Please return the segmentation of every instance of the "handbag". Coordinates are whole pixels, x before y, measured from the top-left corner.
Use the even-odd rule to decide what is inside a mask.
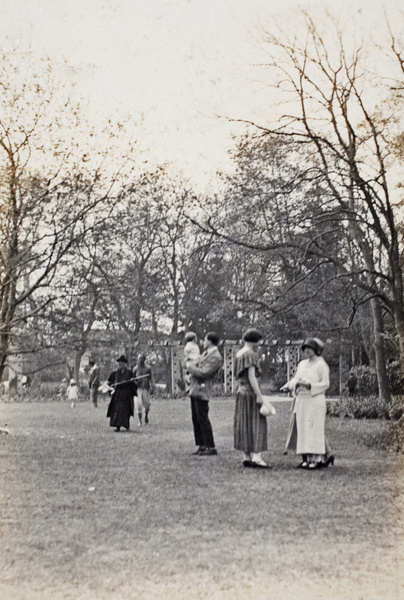
[[[270,401],[270,397],[268,396],[263,396],[263,404],[261,405],[260,412],[261,415],[266,417],[270,416],[274,416],[276,414],[276,410],[272,403]]]

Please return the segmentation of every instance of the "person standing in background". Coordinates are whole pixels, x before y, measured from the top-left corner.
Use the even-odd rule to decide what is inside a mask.
[[[107,418],[110,418],[110,426],[115,428],[115,432],[120,432],[120,428],[123,427],[128,431],[130,430],[130,417],[134,415],[134,407],[133,398],[136,394],[136,385],[133,376],[133,372],[127,366],[128,362],[125,356],[121,355],[117,360],[119,367],[109,377],[107,381],[108,385],[114,389],[107,411]]]
[[[57,391],[57,397],[58,401],[62,400],[65,396],[69,385],[67,381],[67,377],[63,378],[61,383]]]
[[[100,370],[94,360],[90,360],[89,365],[91,368],[89,378],[90,400],[93,404],[94,407],[98,407],[98,390],[100,383]]]
[[[206,334],[203,344],[204,346],[204,353],[194,362],[188,361],[187,368],[191,375],[190,389],[189,394],[191,401],[191,410],[195,442],[198,448],[193,454],[201,456],[217,455],[214,440],[212,428],[208,415],[209,411],[209,401],[213,394],[213,380],[223,363],[223,359],[217,347],[220,340],[219,336],[214,332],[210,332]]]
[[[347,384],[349,396],[351,396],[355,395],[355,392],[357,384],[357,376],[356,376],[354,371],[351,369],[349,373],[349,376]]]
[[[155,384],[152,370],[150,366],[146,364],[146,358],[145,354],[140,354],[138,357],[138,362],[133,371],[137,387],[137,396],[135,396],[135,407],[138,417],[138,425],[142,426],[143,412],[143,408],[145,412],[145,424],[149,424],[149,413],[151,405],[150,395],[154,393]]]

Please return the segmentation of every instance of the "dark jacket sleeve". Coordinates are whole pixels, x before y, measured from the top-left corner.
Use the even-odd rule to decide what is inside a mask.
[[[107,381],[108,385],[112,386],[116,381],[116,371],[115,371],[111,373]]]

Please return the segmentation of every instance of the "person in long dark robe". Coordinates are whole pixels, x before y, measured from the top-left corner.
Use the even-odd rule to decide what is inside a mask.
[[[107,411],[107,418],[110,418],[110,426],[115,428],[115,432],[119,432],[122,426],[129,431],[130,427],[130,417],[134,415],[134,403],[133,399],[137,392],[137,388],[134,379],[132,371],[127,366],[128,362],[125,356],[123,355],[117,359],[119,366],[109,377],[107,381],[109,386],[114,389]]]

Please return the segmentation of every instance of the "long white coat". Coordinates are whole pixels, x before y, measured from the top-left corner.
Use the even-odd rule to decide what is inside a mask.
[[[296,415],[297,435],[297,441],[296,454],[310,454],[323,455],[326,453],[325,440],[325,428],[326,406],[325,392],[329,387],[329,368],[323,357],[316,357],[315,360],[304,359],[299,364],[295,375],[287,384],[288,388],[296,395],[296,399],[294,409]],[[311,384],[311,390],[296,387],[300,380]]]

